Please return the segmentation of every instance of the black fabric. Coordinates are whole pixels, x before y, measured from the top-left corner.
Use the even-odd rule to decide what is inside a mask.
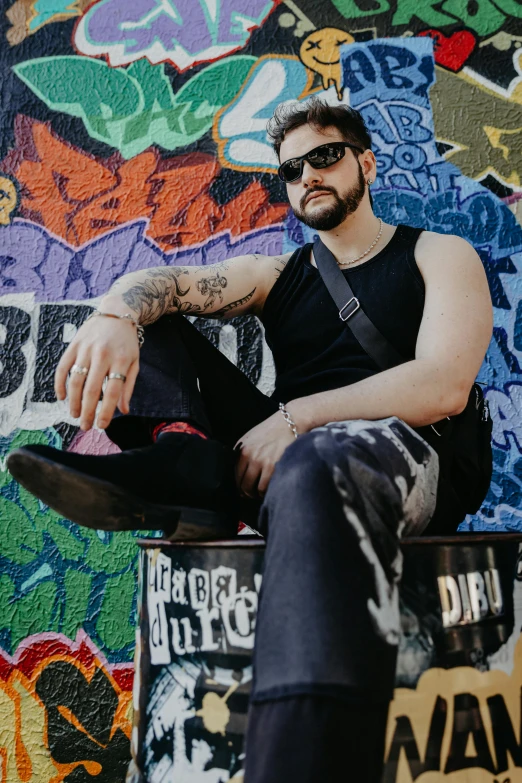
[[[402,363],[406,360],[389,342],[368,317],[361,302],[357,299],[346,277],[342,272],[333,254],[318,237],[313,246],[315,262],[323,280],[339,310],[339,317],[351,331],[361,346],[365,351],[382,370],[389,369]]]
[[[53,462],[117,486],[141,498],[158,504],[196,507],[221,511],[234,510],[237,493],[234,478],[234,456],[231,449],[217,440],[205,440],[198,436],[182,433],[165,433],[154,444],[109,455],[93,455],[64,451],[40,444],[28,445],[27,449]]]
[[[467,405],[463,412],[446,422],[439,437],[431,427],[418,428],[417,432],[432,446],[439,456],[440,470],[436,511],[430,523],[428,532],[432,535],[440,535],[451,534],[468,513],[477,513],[488,491],[492,474],[492,422],[487,401],[485,400],[480,385],[475,383],[471,389]]]
[[[244,374],[231,362],[183,315],[163,316],[153,324],[145,327],[145,340],[140,357],[140,369],[130,404],[130,413],[124,417],[117,411],[115,417],[107,429],[108,436],[123,449],[149,445],[152,441],[152,431],[155,425],[168,420],[188,421],[230,447],[246,432],[277,411],[277,403],[257,389]]]
[[[338,310],[317,270],[310,262],[312,244],[307,244],[294,253],[267,297],[261,319],[265,327],[265,337],[273,353],[277,374],[274,398],[286,402],[299,397],[351,384],[378,373],[379,367],[366,353],[338,315]],[[401,355],[413,359],[424,306],[424,284],[414,256],[414,248],[420,230],[400,225],[387,245],[372,259],[354,268],[342,270],[355,294],[364,304],[367,315]]]
[[[438,457],[412,429],[395,417],[378,421],[351,421],[331,423],[302,435],[288,447],[276,465],[261,509],[259,529],[268,536],[257,618],[252,701],[267,701],[282,695],[324,692],[328,687],[350,700],[381,702],[392,697],[399,637],[398,584],[401,574],[400,536],[421,535],[434,511],[438,473]]]
[[[152,431],[157,424],[170,420],[188,421],[228,447],[233,447],[241,436],[278,410],[276,401],[265,395],[183,315],[163,316],[153,324],[145,327],[145,340],[140,357],[140,369],[130,404],[130,413],[122,416],[118,411],[106,431],[110,439],[123,450],[149,446],[152,442]],[[260,504],[258,499],[238,498],[242,522],[256,528]]]
[[[358,349],[375,368],[372,374],[398,365],[415,357],[415,345],[424,307],[424,286],[422,282],[422,306],[419,313],[419,289],[414,287],[410,292],[399,275],[401,266],[411,271],[417,284],[422,280],[414,258],[414,248],[422,229],[400,225],[391,240],[376,257],[352,270],[367,272],[366,289],[361,284],[365,278],[353,283],[348,270],[340,270],[333,255],[318,238],[313,246],[315,259],[319,267],[320,280],[313,290],[316,298],[327,290],[330,306],[321,306],[321,327],[328,323],[330,327],[329,340],[334,336],[333,318],[341,332],[337,345],[344,347],[345,355],[335,354],[327,343],[316,347],[322,374],[322,391],[330,388],[328,374],[337,377],[337,386],[341,385],[342,363],[350,365],[349,376]],[[418,428],[418,432],[439,454],[440,468],[437,509],[430,525],[430,534],[451,533],[467,514],[477,512],[486,495],[492,476],[491,419],[480,386],[475,383],[471,390],[466,408],[460,415],[436,423],[435,430],[431,427]],[[301,344],[306,345],[316,331],[323,337],[322,331],[306,309],[300,306],[299,295],[307,291],[303,269],[312,268],[307,254],[303,259],[298,250],[292,257],[278,282],[286,275],[286,288],[293,281],[295,300],[291,296],[285,322],[278,327],[293,330]],[[292,389],[292,378],[298,378],[306,387],[306,365],[299,361],[299,351],[285,355],[287,389]],[[272,339],[270,333],[270,315],[274,308],[274,298],[264,313],[267,340],[273,349],[278,369],[276,350],[287,337]],[[340,318],[339,311],[354,295],[360,302],[360,306],[346,322]],[[405,338],[400,347],[396,331],[397,321],[408,328],[410,343]],[[276,385],[276,396],[290,398],[301,396],[298,389],[289,397],[283,380]],[[394,272],[388,280],[392,287],[384,286],[384,274]],[[342,383],[346,386],[362,377],[357,377]],[[381,263],[371,267],[377,258]]]
[[[380,783],[382,771],[388,704],[351,706],[337,699],[314,696],[302,696],[251,706],[247,725],[245,783],[330,783],[337,780],[351,781],[359,783]]]

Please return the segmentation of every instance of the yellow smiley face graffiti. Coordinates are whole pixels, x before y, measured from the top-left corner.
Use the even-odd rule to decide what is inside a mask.
[[[300,58],[305,66],[321,75],[324,89],[328,89],[331,84],[335,85],[339,99],[342,100],[342,90],[340,56],[340,46],[352,43],[355,39],[348,33],[340,29],[327,27],[313,32],[303,42],[300,49]]]
[[[13,182],[7,177],[0,175],[0,225],[8,225],[11,221],[10,215],[16,208],[18,201],[18,196],[16,188]]]

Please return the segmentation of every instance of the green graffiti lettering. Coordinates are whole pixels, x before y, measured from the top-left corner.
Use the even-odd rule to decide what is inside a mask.
[[[459,21],[480,36],[487,36],[495,32],[503,25],[506,15],[522,17],[522,8],[516,0],[476,0],[474,11],[470,10],[469,0],[446,0],[442,3],[437,0],[425,0],[421,3],[416,0],[398,0],[397,8],[392,20],[392,25],[405,25],[410,23],[412,19],[416,18],[430,27],[442,27],[454,24]]]
[[[416,0],[398,0],[397,9],[392,20],[392,25],[405,25],[410,23],[413,17],[415,17],[430,27],[440,27],[455,23],[456,19],[436,9],[435,6],[440,7],[440,0],[425,0],[421,3]]]
[[[144,57],[127,68],[112,68],[100,60],[74,56],[59,56],[34,59],[14,66],[15,73],[48,107],[81,118],[90,136],[118,149],[127,160],[155,144],[170,150],[193,143],[210,129],[216,112],[231,101],[238,92],[256,58],[251,56],[236,55],[212,64],[187,81],[175,95],[162,65],[153,65]]]
[[[377,7],[370,10],[363,9],[358,5],[357,0],[332,0],[334,6],[345,18],[349,19],[376,15],[390,10],[390,5],[388,0],[375,0]]]
[[[41,550],[42,546],[41,534],[34,529],[26,512],[15,503],[4,497],[0,497],[0,518],[2,522],[3,533],[2,554],[14,563],[21,566],[30,563]]]
[[[502,12],[508,16],[512,16],[516,18],[522,18],[522,6],[518,0],[494,0],[495,5],[499,7],[502,11]]]
[[[464,25],[475,32],[478,36],[486,36],[491,34],[498,30],[504,22],[505,16],[495,6],[490,0],[479,0],[475,3],[476,9],[475,13],[470,13],[468,0],[447,0],[441,5],[443,10],[462,21]]]
[[[81,118],[89,131],[95,138],[116,146],[118,128],[122,118],[133,114],[139,110],[141,95],[135,83],[123,69],[111,69],[102,61],[74,56],[43,57],[14,65],[15,74],[42,100],[52,109],[70,114]]]

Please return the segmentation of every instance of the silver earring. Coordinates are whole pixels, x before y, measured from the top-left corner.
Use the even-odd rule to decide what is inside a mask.
[[[368,186],[371,186],[372,185],[372,181],[373,180],[369,179],[367,181]]]

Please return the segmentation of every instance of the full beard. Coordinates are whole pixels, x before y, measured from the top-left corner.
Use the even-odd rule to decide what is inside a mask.
[[[347,216],[354,213],[362,200],[365,190],[365,182],[361,166],[359,165],[358,182],[341,197],[334,187],[316,187],[308,191],[301,200],[299,207],[292,208],[297,219],[312,229],[320,231],[329,231],[337,227],[345,220]],[[305,203],[310,193],[317,190],[324,190],[333,194],[335,200],[333,204],[315,211],[310,215],[305,212]]]

